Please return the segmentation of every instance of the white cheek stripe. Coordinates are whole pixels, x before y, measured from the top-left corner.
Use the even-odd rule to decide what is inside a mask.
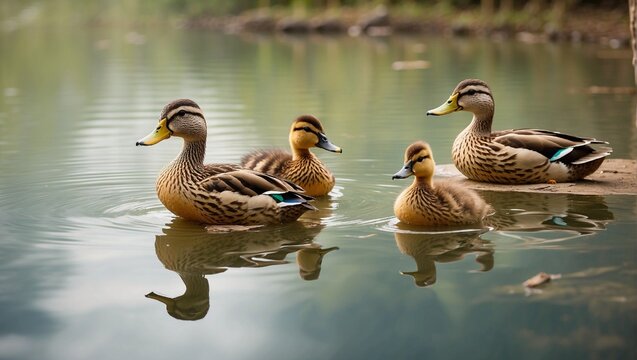
[[[487,94],[490,96],[492,96],[490,90],[487,88],[481,85],[471,85],[467,87],[462,89],[461,94],[462,95],[466,95],[466,92],[470,90],[473,90],[477,92],[478,93]]]
[[[203,117],[203,112],[198,108],[190,106],[181,106],[169,112],[166,117],[168,119],[172,118],[175,114],[183,110],[184,111],[190,113],[194,113],[199,115]]]

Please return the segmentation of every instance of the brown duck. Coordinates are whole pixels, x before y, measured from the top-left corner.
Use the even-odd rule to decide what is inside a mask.
[[[426,115],[443,115],[458,111],[467,111],[473,113],[473,119],[469,126],[456,137],[452,149],[452,158],[455,165],[462,173],[470,179],[483,182],[509,184],[517,184],[576,181],[593,173],[613,150],[609,147],[599,145],[597,149],[590,145],[609,144],[592,138],[575,136],[552,131],[537,129],[516,129],[491,132],[494,113],[494,99],[490,89],[484,81],[473,79],[467,79],[458,84],[447,101],[437,108],[428,111]]]
[[[180,137],[185,141],[181,154],[161,171],[156,183],[156,189],[159,198],[166,208],[175,214],[186,219],[208,224],[233,224],[248,225],[282,223],[294,221],[305,212],[315,208],[307,202],[313,198],[303,194],[303,189],[292,183],[260,172],[244,169],[234,164],[203,164],[206,147],[207,127],[203,112],[194,101],[187,99],[180,99],[171,102],[164,107],[157,128],[147,136],[138,141],[136,145],[153,145],[172,136]]]
[[[323,196],[328,194],[335,185],[335,178],[328,168],[309,150],[313,147],[318,147],[333,152],[342,153],[342,149],[331,143],[325,135],[320,121],[316,117],[309,115],[299,116],[292,124],[289,133],[289,141],[292,153],[279,149],[258,150],[244,156],[240,164],[246,168],[262,172],[286,179],[302,187],[307,195],[314,196]]]
[[[400,171],[393,175],[392,179],[403,179],[412,175],[416,176],[413,183],[398,196],[394,205],[394,213],[401,222],[412,225],[428,226],[432,227],[439,226],[464,225],[480,223],[492,210],[477,193],[456,183],[445,182],[433,183],[435,164],[430,146],[426,143],[419,141],[412,144],[405,150],[404,165]]]

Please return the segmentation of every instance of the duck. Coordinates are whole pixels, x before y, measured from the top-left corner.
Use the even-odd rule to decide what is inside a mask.
[[[589,137],[582,137],[541,129],[514,129],[491,132],[495,105],[491,90],[485,81],[477,79],[465,79],[456,86],[448,100],[437,108],[427,111],[427,115],[439,116],[458,111],[467,111],[473,113],[473,120],[456,138],[452,147],[452,160],[458,170],[471,180],[482,182],[502,184],[527,184],[573,182],[581,179],[595,172],[612,150],[608,142]]]
[[[312,197],[304,194],[301,187],[289,181],[256,171],[242,168],[239,164],[220,163],[216,164],[203,164],[206,151],[207,126],[203,111],[196,102],[190,99],[178,99],[168,103],[163,109],[156,129],[136,143],[137,146],[150,146],[173,137],[183,138],[182,152],[160,172],[156,182],[157,196],[164,206],[175,215],[191,221],[207,224],[234,225],[262,225],[286,223],[294,221],[307,211],[316,209],[310,203]]]
[[[289,131],[289,141],[292,152],[279,149],[269,149],[257,150],[247,154],[240,161],[241,166],[288,180],[302,187],[307,195],[315,197],[325,196],[332,190],[335,184],[335,177],[327,167],[309,150],[314,146],[331,152],[342,153],[342,149],[330,142],[324,133],[322,125],[319,119],[311,115],[303,115],[298,117],[293,121]]]
[[[392,179],[404,179],[413,175],[415,178],[412,184],[397,197],[394,204],[394,214],[403,223],[410,225],[427,226],[431,227],[478,224],[492,213],[492,208],[474,191],[463,187],[459,183],[449,182],[434,183],[433,178],[435,166],[432,150],[428,143],[421,141],[416,141],[406,148],[404,159],[404,166],[397,173],[393,175]]]

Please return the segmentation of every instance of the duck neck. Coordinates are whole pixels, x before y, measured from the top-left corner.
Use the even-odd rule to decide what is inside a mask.
[[[421,176],[419,177],[415,177],[413,184],[415,186],[429,188],[433,188],[433,179],[431,176],[427,177]]]
[[[472,121],[468,128],[471,132],[477,134],[481,136],[490,136],[491,134],[492,122],[494,113],[493,109],[490,109],[480,113],[474,113]]]
[[[203,167],[204,160],[206,148],[206,141],[204,138],[203,140],[193,141],[188,141],[184,140],[182,151],[175,161],[175,164],[188,169],[192,174],[198,174]]]
[[[186,290],[182,297],[201,298],[209,298],[209,283],[207,279],[202,274],[194,273],[178,273],[186,286]]]
[[[303,149],[295,148],[293,147],[292,149],[293,161],[299,160],[305,158],[309,158],[313,155],[312,154],[309,149]]]

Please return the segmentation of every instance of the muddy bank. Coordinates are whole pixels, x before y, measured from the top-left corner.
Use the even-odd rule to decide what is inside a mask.
[[[599,43],[613,48],[628,47],[630,43],[628,8],[576,8],[558,20],[548,12],[540,13],[535,16],[521,11],[505,15],[497,13],[490,17],[482,16],[478,9],[441,12],[431,9],[418,9],[414,11],[394,10],[381,7],[371,10],[366,10],[343,8],[337,11],[301,16],[296,16],[270,10],[253,10],[237,16],[212,17],[202,16],[189,19],[182,23],[183,27],[208,29],[232,33],[244,32],[302,34],[388,36],[394,34],[438,34],[448,36],[483,36],[498,39],[512,38],[529,43],[552,41],[589,42]]]
[[[585,179],[574,183],[544,184],[520,185],[505,185],[482,183],[470,180],[465,177],[451,164],[437,166],[437,176],[459,182],[465,186],[477,190],[520,192],[547,193],[565,193],[585,195],[637,195],[637,160],[621,159],[607,159],[596,172]]]

